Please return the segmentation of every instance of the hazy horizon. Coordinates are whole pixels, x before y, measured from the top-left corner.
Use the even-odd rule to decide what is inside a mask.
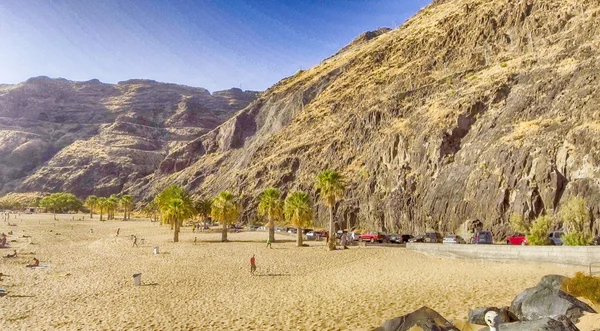
[[[95,79],[111,84],[131,79],[146,79],[205,88],[212,92],[232,88],[262,91],[283,78],[292,75],[299,70],[310,68],[336,52],[362,33],[382,27],[397,27],[431,1],[401,1],[396,3],[362,0],[342,2],[307,1],[303,2],[274,0],[222,2],[195,1],[132,1],[126,3],[112,0],[102,2],[65,0],[0,3],[0,48],[10,51],[0,52],[0,84],[16,84],[33,77],[44,76],[79,81]]]

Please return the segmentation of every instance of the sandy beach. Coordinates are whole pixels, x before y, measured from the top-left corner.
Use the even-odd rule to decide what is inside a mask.
[[[278,234],[272,249],[265,247],[266,232],[229,233],[229,243],[220,243],[220,233],[192,233],[191,227],[183,227],[180,243],[173,243],[169,227],[146,221],[109,221],[101,223],[96,215],[94,220],[72,221],[73,215],[58,215],[59,221],[54,221],[51,215],[22,215],[9,219],[17,227],[0,222],[0,232],[15,232],[7,238],[20,255],[15,259],[2,258],[0,272],[7,275],[0,283],[10,294],[0,299],[0,328],[10,330],[124,330],[368,330],[378,326],[385,320],[405,314],[426,305],[456,323],[465,319],[469,309],[484,306],[508,305],[517,293],[536,284],[542,276],[549,274],[571,275],[582,269],[551,265],[498,263],[428,257],[400,248],[353,247],[348,250],[326,252],[323,242],[308,242],[310,247],[296,248],[293,237]],[[600,324],[600,316],[587,315],[579,326],[584,331]],[[24,267],[35,256],[49,268],[33,269]],[[255,276],[250,275],[249,258],[255,253],[258,268]],[[132,274],[142,272],[142,286],[134,286]],[[138,237],[139,247],[132,247],[131,234]],[[12,253],[12,249],[0,249],[2,256]],[[153,255],[154,246],[160,246],[160,255]],[[478,327],[463,329],[478,331]]]

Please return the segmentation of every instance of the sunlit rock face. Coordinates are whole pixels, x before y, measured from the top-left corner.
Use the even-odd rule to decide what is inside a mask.
[[[318,200],[314,182],[318,172],[328,167],[345,173],[348,182],[347,196],[335,207],[335,215],[342,227],[370,228],[374,230],[421,232],[428,228],[451,232],[468,219],[479,219],[497,238],[506,235],[508,219],[515,214],[530,220],[543,213],[554,213],[565,200],[574,195],[581,195],[592,201],[600,200],[600,58],[599,50],[600,8],[597,1],[507,1],[450,0],[434,2],[397,29],[390,31],[383,29],[364,35],[338,53],[312,68],[282,80],[262,94],[258,100],[210,132],[171,151],[155,173],[132,191],[147,198],[168,183],[177,182],[199,195],[210,196],[225,188],[243,196],[244,220],[254,220],[258,194],[268,186],[280,187],[284,193],[299,189],[308,191]],[[320,203],[317,207],[317,223],[328,220],[325,207]],[[593,205],[594,221],[600,217],[600,205]]]
[[[69,191],[81,196],[92,194],[105,195],[125,190],[136,181],[155,172],[165,156],[175,149],[210,131],[255,100],[259,93],[234,89],[211,93],[204,89],[145,80],[133,80],[112,84],[104,84],[96,80],[82,82],[36,77],[17,85],[0,85],[0,184],[2,192],[17,191]]]

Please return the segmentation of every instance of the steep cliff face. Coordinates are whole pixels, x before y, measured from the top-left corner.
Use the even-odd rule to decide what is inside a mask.
[[[455,230],[464,220],[478,218],[499,235],[506,231],[509,217],[515,214],[531,219],[544,212],[555,213],[565,199],[573,195],[583,195],[592,202],[595,230],[599,228],[600,200],[600,37],[600,3],[590,0],[451,0],[434,2],[398,29],[364,40],[314,67],[283,80],[268,90],[254,103],[214,130],[174,150],[160,165],[160,170],[131,190],[137,194],[149,196],[171,182],[179,182],[200,195],[210,196],[225,188],[244,195],[246,221],[254,218],[257,196],[267,186],[278,186],[286,192],[297,189],[309,190],[317,199],[313,181],[318,172],[327,168],[337,169],[347,176],[349,184],[345,199],[336,207],[336,216],[342,225],[393,231]],[[326,220],[324,207],[318,204],[319,223]]]
[[[245,107],[257,97],[257,93],[234,89],[211,94],[205,89],[161,83],[145,80],[130,80],[114,85],[101,83],[97,80],[79,82],[43,77],[29,79],[20,85],[4,85],[0,87],[0,187],[2,192],[13,191],[70,191],[82,196],[92,193],[102,195],[120,192],[133,182],[154,172],[165,156],[172,150],[208,132],[227,120],[237,111]]]

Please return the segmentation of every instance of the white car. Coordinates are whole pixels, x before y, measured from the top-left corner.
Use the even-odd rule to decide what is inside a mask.
[[[443,239],[443,244],[466,244],[466,241],[461,237],[457,235],[453,234],[447,234]]]
[[[316,231],[310,231],[306,234],[307,240],[319,240],[320,238],[320,232]]]

